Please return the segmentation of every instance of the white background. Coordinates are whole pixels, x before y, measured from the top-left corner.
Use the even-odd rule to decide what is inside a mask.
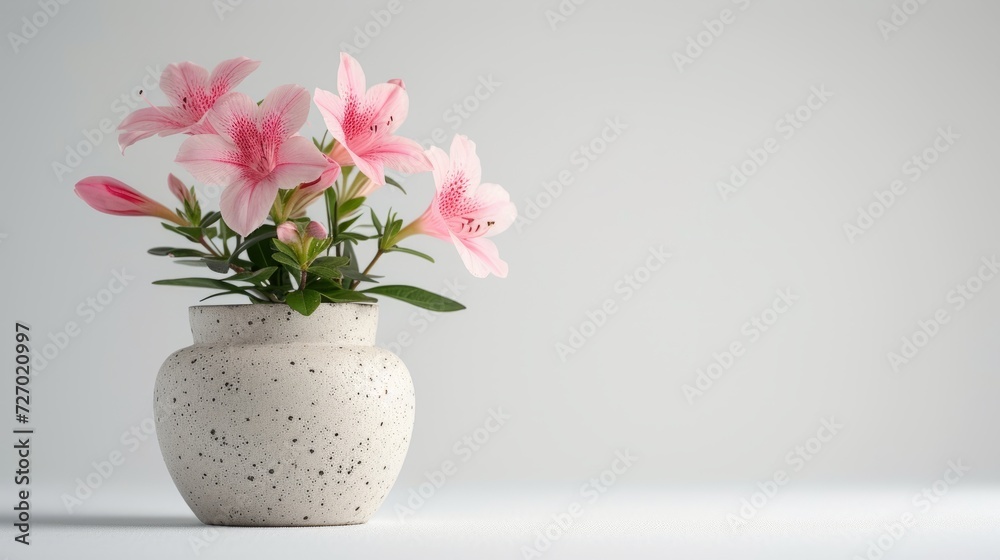
[[[6,198],[0,210],[4,321],[30,323],[38,353],[73,320],[80,332],[32,377],[34,508],[55,514],[62,531],[102,515],[107,529],[137,510],[149,515],[188,515],[162,463],[154,438],[146,438],[155,373],[165,355],[190,343],[186,306],[197,304],[198,290],[150,286],[151,281],[192,272],[144,251],[175,242],[154,220],[115,218],[94,212],[72,194],[73,183],[88,175],[112,175],[167,203],[167,173],[192,181],[172,160],[182,137],[144,140],[122,157],[113,137],[88,132],[124,117],[120,99],[142,86],[155,104],[164,100],[154,81],[167,63],[189,59],[210,68],[223,59],[244,55],[264,62],[239,89],[258,99],[280,83],[336,89],[337,53],[349,44],[373,83],[402,76],[410,92],[410,116],[399,132],[421,141],[464,133],[477,142],[486,180],[506,186],[526,221],[495,239],[511,270],[509,279],[474,280],[449,245],[430,239],[416,241],[438,264],[392,254],[378,265],[384,275],[438,292],[457,284],[468,311],[426,319],[397,301],[383,303],[378,343],[399,350],[414,378],[418,405],[414,439],[400,479],[374,523],[398,523],[397,508],[446,460],[458,462],[458,472],[407,520],[448,526],[462,519],[507,520],[524,494],[539,512],[535,524],[507,526],[491,543],[498,557],[518,557],[547,519],[580,498],[580,485],[610,467],[618,450],[638,457],[601,500],[615,520],[615,495],[633,520],[651,519],[653,539],[632,552],[665,550],[689,503],[722,540],[729,538],[726,517],[779,469],[791,479],[755,519],[838,515],[807,498],[803,506],[785,494],[879,490],[886,522],[914,507],[910,499],[961,459],[970,470],[951,491],[976,496],[995,529],[1000,460],[996,434],[1000,279],[971,280],[1000,247],[996,182],[999,7],[983,1],[929,2],[884,33],[878,21],[893,17],[893,1],[583,2],[541,2],[399,2],[324,2],[69,2],[26,40],[3,50]],[[407,178],[409,196],[385,189],[370,200],[411,220],[424,210],[433,188],[429,175]],[[62,501],[115,450],[126,458],[89,498],[69,512]],[[941,308],[949,318],[908,363],[894,369],[889,357]],[[719,185],[771,138],[778,147],[735,193],[721,196]],[[772,306],[777,290],[789,290],[798,299],[757,339],[743,326]],[[906,191],[856,236],[844,232],[897,179]],[[698,396],[684,392],[734,342],[746,350]],[[34,1],[4,2],[2,31],[24,35],[23,22],[44,9]],[[852,557],[882,530],[877,520],[857,526],[831,557]],[[135,278],[98,313],[83,309],[122,270]],[[510,418],[471,454],[461,442],[481,428],[493,409]],[[844,427],[800,462],[792,457],[830,418]],[[672,256],[656,272],[643,270],[651,250],[662,248]],[[946,152],[926,153],[942,128],[957,136]],[[616,312],[595,329],[586,321],[610,299]],[[938,511],[967,515],[974,534],[984,519],[945,501]],[[304,134],[323,134],[322,120],[314,109]],[[609,542],[630,542],[629,528],[608,529]],[[651,498],[668,488],[685,489],[685,500]],[[969,301],[951,292],[969,281],[978,293]],[[942,524],[924,523],[926,533],[955,538]],[[936,159],[915,179],[914,156]],[[905,539],[897,546],[914,555],[927,548]],[[626,300],[627,277],[646,280]],[[575,329],[591,334],[567,354]],[[719,507],[699,510],[699,488]],[[798,111],[800,128],[788,128],[787,114]],[[710,552],[715,536],[689,549]],[[175,557],[192,553],[185,535]],[[10,476],[4,476],[4,496],[14,497]],[[727,8],[732,24],[712,23]],[[608,121],[625,125],[619,134],[606,131]],[[217,547],[218,558],[238,549]],[[9,445],[3,463],[15,465]],[[13,363],[12,342],[2,352]]]

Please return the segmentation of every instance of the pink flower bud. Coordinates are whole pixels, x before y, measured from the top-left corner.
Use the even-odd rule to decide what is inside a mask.
[[[185,203],[191,198],[191,194],[188,188],[184,185],[182,181],[173,174],[168,174],[168,186],[170,190],[181,203]]]
[[[405,82],[400,78],[394,78],[396,79],[392,79],[388,80],[388,83],[396,85],[400,87],[405,90],[406,89]]]
[[[312,238],[320,240],[326,239],[328,237],[328,233],[325,227],[320,223],[315,221],[311,221],[308,225],[306,229],[306,235]]]
[[[284,222],[277,227],[277,236],[279,241],[288,245],[297,245],[300,241],[300,237],[297,225],[293,222],[287,221],[289,222]]]
[[[190,225],[167,207],[151,199],[122,182],[114,178],[103,176],[92,176],[79,181],[74,189],[77,195],[93,208],[104,213],[122,216],[147,216],[156,217],[183,225]]]

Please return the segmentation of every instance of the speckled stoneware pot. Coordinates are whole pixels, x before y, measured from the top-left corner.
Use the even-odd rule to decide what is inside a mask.
[[[396,480],[407,452],[414,421],[414,395],[411,377],[399,357],[374,345],[378,314],[377,304],[323,304],[307,318],[282,305],[197,306],[189,309],[194,344],[172,354],[161,367],[155,385],[156,428],[162,454],[176,486],[197,517],[205,524],[247,526],[311,526],[365,523],[380,506]]]

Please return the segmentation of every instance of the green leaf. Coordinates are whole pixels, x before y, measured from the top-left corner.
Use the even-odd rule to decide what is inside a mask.
[[[338,205],[339,216],[343,217],[349,215],[359,209],[365,201],[365,197],[358,197],[346,201]]]
[[[183,236],[187,239],[196,243],[199,243],[202,235],[202,230],[198,227],[176,226],[165,223],[161,223],[162,226],[167,229]]]
[[[226,281],[241,281],[250,283],[255,285],[259,285],[271,277],[278,268],[276,267],[269,267],[254,271],[249,271],[236,274],[224,279]]]
[[[322,301],[322,295],[318,292],[310,289],[306,289],[302,291],[295,291],[287,294],[285,301],[292,309],[306,316],[311,315],[319,306]]]
[[[465,309],[464,305],[445,297],[416,287],[397,285],[389,285],[385,286],[376,286],[362,291],[362,293],[370,293],[394,298],[416,306],[434,311],[444,312]]]
[[[182,248],[162,247],[157,247],[149,250],[147,253],[158,256],[167,256],[177,258],[200,257],[208,256],[208,254],[198,250]]]
[[[428,255],[418,251],[412,249],[394,246],[386,251],[388,252],[401,252],[413,255],[424,259],[434,263],[434,259]]]
[[[383,232],[383,228],[382,224],[375,213],[373,208],[370,212],[372,222],[379,236],[381,236]]]
[[[333,289],[331,290],[325,290],[321,292],[323,298],[330,302],[339,303],[346,303],[359,302],[372,303],[378,301],[364,294],[353,290],[339,289]]]
[[[352,245],[348,243],[344,247],[344,255],[349,259],[349,263],[344,267],[347,270],[356,272],[360,273],[359,270],[357,258]]]
[[[200,224],[200,228],[206,228],[210,226],[216,222],[221,218],[221,212],[210,212],[204,216]]]
[[[368,236],[354,232],[342,232],[338,234],[338,241],[349,241],[353,242],[364,241],[371,239],[376,236]]]
[[[361,216],[360,214],[348,220],[338,223],[338,227],[339,231],[338,233],[342,232],[346,232]]]
[[[240,244],[236,248],[232,253],[231,258],[235,258],[245,251],[258,244],[270,238],[276,238],[276,227],[272,225],[264,225],[256,230]]]
[[[292,248],[286,244],[276,239],[273,239],[272,243],[275,249],[286,255],[290,257],[298,264],[298,256]]]
[[[404,188],[394,179],[388,176],[385,176],[385,182],[388,184],[393,186],[397,188],[405,194],[407,194]]]
[[[346,266],[350,263],[350,258],[345,256],[338,257],[334,256],[330,256],[326,257],[321,257],[316,259],[312,264],[328,267],[340,268]]]
[[[272,254],[272,259],[279,263],[286,265],[295,269],[296,270],[301,270],[301,267],[297,260],[297,259],[291,257],[284,253],[278,252]]]
[[[229,272],[230,265],[229,264],[229,260],[225,258],[204,258],[202,259],[210,269],[215,272],[222,274]]]
[[[325,279],[339,279],[343,277],[341,270],[342,267],[349,263],[349,259],[345,257],[320,257],[315,260],[308,270],[308,272]]]
[[[347,267],[339,269],[344,278],[351,280],[355,280],[359,282],[365,282],[378,283],[378,278],[382,278],[384,276],[372,275],[367,275],[363,274],[356,269],[346,268]]]
[[[248,295],[246,294],[241,294],[237,292],[225,291],[221,292],[218,292],[205,297],[198,301],[203,302],[210,299],[221,296],[233,294],[240,295]],[[255,299],[254,297],[250,299]]]
[[[310,239],[307,250],[307,257],[306,262],[311,262],[317,258],[320,254],[330,247],[333,242],[332,236],[324,239]]]
[[[178,259],[173,262],[178,264],[190,266],[207,267],[207,265],[203,259]]]
[[[245,289],[241,287],[221,280],[209,278],[187,278],[171,279],[154,281],[153,284],[158,285],[164,285],[194,287],[220,289],[240,293],[245,293]]]

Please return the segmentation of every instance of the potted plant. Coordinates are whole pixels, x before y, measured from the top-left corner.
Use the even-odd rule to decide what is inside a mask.
[[[402,79],[368,87],[359,62],[341,53],[336,94],[317,88],[312,96],[298,84],[275,87],[259,102],[233,89],[260,64],[245,57],[224,61],[211,72],[191,62],[168,65],[159,83],[170,104],[138,109],[121,122],[119,142],[122,149],[153,135],[187,134],[174,160],[201,183],[222,187],[219,212],[203,210],[195,189],[171,174],[166,181],[180,208],[173,210],[112,177],[89,177],[77,182],[75,192],[90,206],[107,214],[157,217],[187,245],[156,247],[149,252],[202,268],[204,274],[154,283],[214,289],[205,299],[226,294],[245,295],[252,304],[194,306],[189,311],[194,344],[169,355],[158,373],[155,390],[155,419],[161,452],[178,490],[200,520],[208,524],[256,526],[308,526],[364,523],[374,514],[394,484],[406,454],[415,418],[411,376],[398,356],[374,345],[380,297],[392,298],[435,311],[463,310],[462,304],[417,287],[386,283],[375,272],[377,261],[392,253],[434,261],[431,257],[400,244],[410,236],[427,235],[453,243],[472,275],[506,277],[507,269],[490,237],[508,228],[517,212],[502,186],[481,182],[481,167],[474,142],[456,135],[448,153],[436,147],[424,150],[414,141],[395,134],[408,113],[408,98]],[[382,213],[365,206],[369,194],[386,184],[403,187],[385,174],[386,168],[408,174],[432,171],[436,189],[425,213],[407,223],[390,210]],[[313,141],[299,135],[313,101],[329,131]],[[362,262],[357,246],[372,243],[373,257]],[[308,218],[316,206],[322,210],[320,221]]]

